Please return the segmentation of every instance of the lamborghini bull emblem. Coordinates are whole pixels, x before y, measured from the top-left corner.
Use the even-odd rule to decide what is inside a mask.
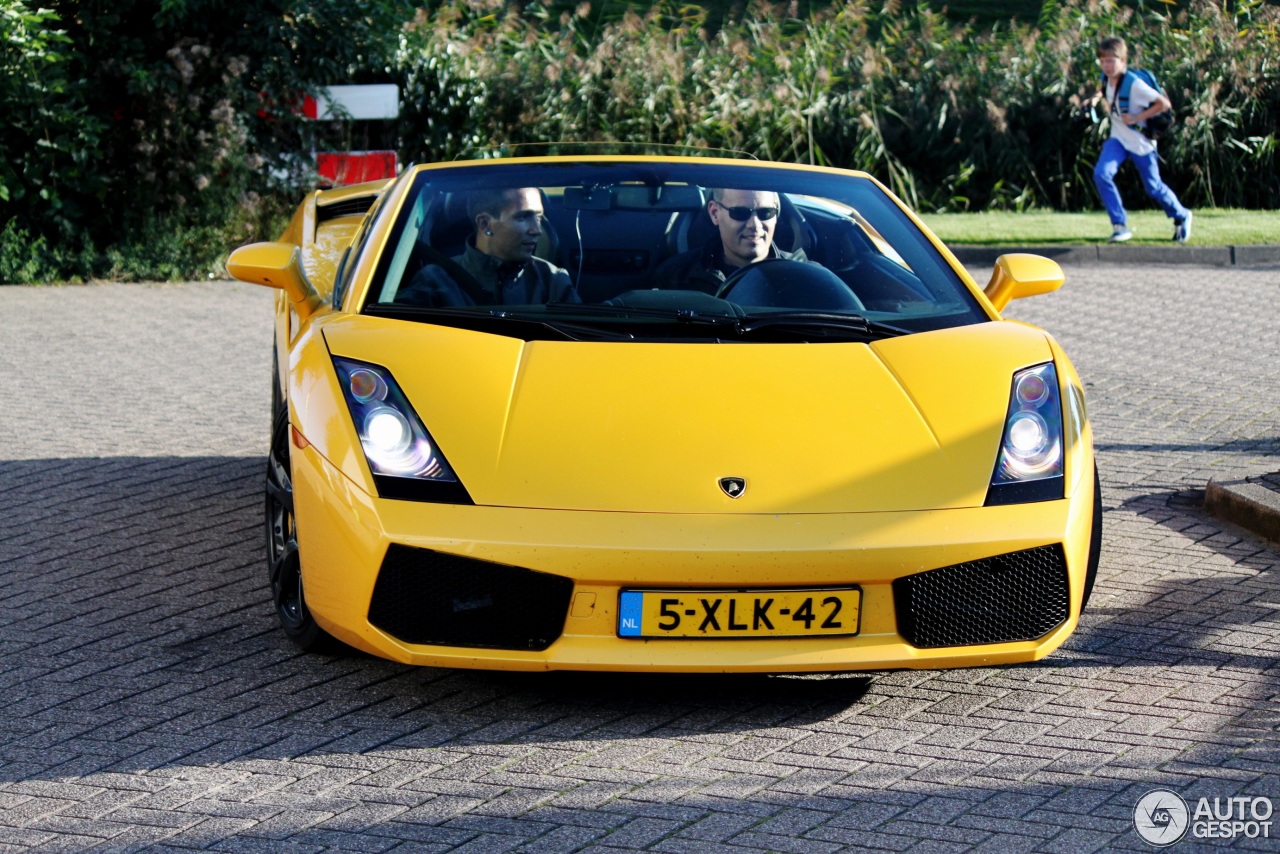
[[[745,492],[746,482],[744,478],[738,477],[724,477],[719,479],[718,483],[722,491],[730,498],[739,498]]]

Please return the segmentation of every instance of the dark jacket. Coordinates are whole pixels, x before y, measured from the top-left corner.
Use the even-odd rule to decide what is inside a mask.
[[[395,303],[438,307],[474,306],[478,304],[511,305],[532,305],[554,302],[581,303],[580,298],[566,271],[540,258],[533,258],[526,262],[505,262],[481,252],[469,240],[463,254],[451,259],[479,284],[483,298],[476,300],[467,284],[458,282],[442,265],[429,264],[417,272],[407,286],[401,288],[396,295]]]
[[[719,234],[715,234],[705,242],[701,248],[692,249],[668,259],[660,265],[655,272],[652,286],[661,289],[697,290],[714,295],[730,275],[740,269],[726,264],[724,257],[723,244]],[[776,244],[771,244],[768,257],[810,263],[802,249],[791,252],[778,249]]]

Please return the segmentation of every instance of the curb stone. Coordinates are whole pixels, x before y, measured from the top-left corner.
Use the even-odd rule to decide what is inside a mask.
[[[1280,472],[1233,481],[1222,481],[1210,480],[1205,491],[1204,506],[1211,514],[1245,528],[1275,544],[1280,546]]]
[[[1208,266],[1242,266],[1280,264],[1280,244],[1213,246],[1170,245],[1166,246],[1125,246],[1104,243],[1095,245],[1017,245],[995,246],[949,245],[948,247],[962,264],[991,264],[1002,254],[1017,252],[1041,255],[1063,264],[1192,264]]]

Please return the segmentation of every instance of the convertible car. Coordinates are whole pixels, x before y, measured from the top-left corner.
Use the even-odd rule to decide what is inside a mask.
[[[1044,330],[1000,317],[1009,300],[1056,290],[1064,276],[1054,261],[1015,253],[998,259],[982,287],[912,212],[869,175],[843,170],[732,159],[598,155],[496,159],[411,166],[390,181],[312,192],[277,242],[242,246],[227,261],[233,278],[276,288],[272,423],[265,501],[270,590],[284,632],[304,649],[352,647],[401,662],[444,667],[544,670],[817,672],[989,665],[1039,660],[1074,631],[1097,572],[1101,529],[1098,479],[1081,381],[1059,345]]]

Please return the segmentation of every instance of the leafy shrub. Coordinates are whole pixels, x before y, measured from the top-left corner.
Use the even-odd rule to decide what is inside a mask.
[[[167,278],[203,275],[219,255],[242,240],[274,234],[274,202],[261,202],[280,191],[294,197],[314,184],[314,173],[294,170],[300,152],[309,152],[316,125],[303,120],[296,108],[301,96],[321,86],[347,82],[363,69],[380,68],[408,11],[400,0],[374,0],[357,5],[337,0],[40,0],[0,0],[0,34],[4,48],[0,93],[0,192],[4,221],[17,223],[6,235],[24,234],[51,247],[68,243],[101,249],[86,263],[62,269],[63,279],[145,274]]]
[[[74,53],[70,37],[58,27],[59,17],[47,8],[32,8],[25,0],[0,0],[0,113],[4,118],[0,135],[0,199],[7,222],[17,218],[23,227],[17,231],[67,236],[93,206],[92,200],[104,183],[104,177],[92,167],[90,152],[100,144],[103,122],[83,105],[85,83],[77,80],[70,68]],[[17,233],[6,226],[5,234]]]
[[[70,243],[52,243],[41,235],[33,235],[19,226],[16,219],[10,218],[0,230],[0,284],[35,284],[60,281],[84,281],[92,270],[97,254],[93,245],[76,246]]]

